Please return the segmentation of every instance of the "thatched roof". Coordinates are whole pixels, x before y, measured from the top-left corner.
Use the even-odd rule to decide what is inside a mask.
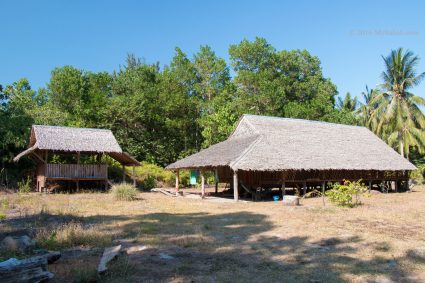
[[[415,166],[405,159],[369,130],[363,127],[353,126],[306,120],[250,115],[243,115],[234,132],[227,140],[169,165],[167,169],[197,169],[228,165],[232,170],[261,171],[307,170],[373,170],[384,171],[415,170]]]
[[[139,165],[139,162],[127,153],[123,152],[121,148],[110,130],[102,129],[82,128],[66,127],[50,126],[32,125],[29,148],[15,157],[14,160],[17,161],[23,156],[31,153],[37,150],[45,150],[63,152],[99,153],[106,153],[124,165]]]

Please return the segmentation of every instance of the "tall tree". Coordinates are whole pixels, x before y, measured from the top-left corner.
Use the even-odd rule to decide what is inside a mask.
[[[359,106],[356,112],[360,119],[360,124],[364,126],[373,131],[375,131],[377,127],[378,121],[376,116],[375,114],[372,118],[372,115],[378,106],[379,105],[375,102],[371,102],[376,100],[375,99],[375,98],[378,92],[374,89],[368,89],[370,88],[366,85],[365,91],[361,93],[362,99],[363,97],[363,102],[359,102]]]
[[[197,80],[195,84],[195,89],[198,94],[203,101],[211,101],[213,97],[214,97],[221,93],[227,83],[229,82],[230,78],[229,70],[224,59],[217,57],[214,53],[209,46],[201,46],[199,52],[194,55],[193,64]]]
[[[350,93],[348,91],[345,96],[343,100],[341,97],[338,97],[337,107],[340,109],[342,109],[351,112],[355,111],[357,109],[358,105],[357,97],[352,97]]]
[[[419,105],[425,105],[425,99],[415,95],[410,91],[413,87],[417,86],[425,76],[425,71],[418,74],[416,68],[420,57],[414,55],[412,51],[400,49],[394,50],[386,57],[382,57],[385,64],[385,69],[382,74],[383,83],[381,86],[383,91],[371,102],[379,104],[372,118],[381,117],[377,127],[377,132],[387,139],[388,143],[399,148],[401,156],[408,156],[410,147],[417,147],[421,152],[425,151],[425,117],[419,108]]]

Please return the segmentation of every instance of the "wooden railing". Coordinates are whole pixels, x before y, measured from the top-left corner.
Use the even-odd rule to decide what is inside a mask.
[[[107,165],[101,164],[46,164],[46,171],[45,175],[47,178],[66,179],[107,179]]]

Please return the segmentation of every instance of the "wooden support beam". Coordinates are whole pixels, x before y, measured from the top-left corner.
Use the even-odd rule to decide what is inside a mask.
[[[237,171],[234,171],[233,176],[233,182],[234,196],[234,200],[237,201],[238,201],[238,178]]]
[[[307,192],[307,186],[305,180],[303,183],[303,196],[305,196]]]
[[[218,192],[218,185],[219,181],[218,176],[218,170],[216,167],[215,172],[215,194],[219,193]]]
[[[179,192],[179,170],[176,170],[176,174],[175,187],[175,192],[177,196]]]
[[[78,193],[80,188],[79,186],[79,182],[77,179],[76,184],[76,189]]]
[[[395,192],[398,192],[399,186],[399,182],[397,179],[395,182]]]
[[[43,163],[46,164],[46,162],[41,156],[34,152],[30,153],[35,156],[37,158]]]
[[[326,182],[322,182],[322,200],[324,207],[325,205],[325,190]]]
[[[282,200],[285,196],[285,190],[286,190],[285,186],[285,182],[282,182],[282,188],[281,186],[282,194]]]
[[[369,181],[368,190],[369,194],[371,191],[372,185],[372,181]]]
[[[200,171],[201,177],[201,197],[204,198],[205,196],[205,180],[204,171],[202,170]]]

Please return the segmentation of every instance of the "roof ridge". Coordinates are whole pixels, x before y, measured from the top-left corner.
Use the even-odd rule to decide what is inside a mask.
[[[37,125],[35,124],[31,126],[34,127],[52,128],[70,129],[87,130],[103,131],[107,131],[111,132],[111,130],[110,129],[94,128],[81,127],[63,126],[45,125]]]
[[[269,116],[265,115],[247,114],[243,114],[243,117],[249,117],[262,118],[279,120],[294,121],[296,121],[308,123],[314,123],[321,124],[334,125],[346,127],[363,128],[367,128],[363,126],[353,125],[342,124],[338,123],[330,122],[315,120],[311,120],[298,118],[282,117]]]
[[[254,146],[256,144],[261,140],[264,138],[263,134],[258,134],[258,138],[247,147],[235,161],[230,162],[229,167],[233,169],[234,169],[235,165],[241,160],[242,160],[243,157],[250,152],[250,151]]]

